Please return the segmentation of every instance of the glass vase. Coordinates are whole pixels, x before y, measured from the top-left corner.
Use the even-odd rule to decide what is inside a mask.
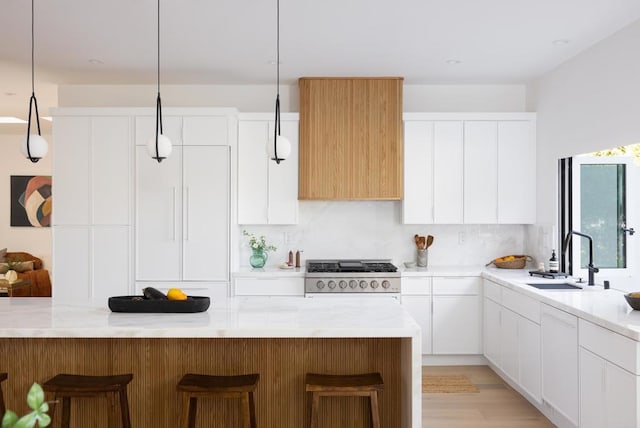
[[[252,254],[250,257],[250,265],[254,268],[262,268],[264,267],[268,257],[266,252],[262,249],[252,249]]]

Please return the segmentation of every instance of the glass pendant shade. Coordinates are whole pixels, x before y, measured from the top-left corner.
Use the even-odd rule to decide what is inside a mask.
[[[24,157],[28,158],[34,163],[47,155],[48,151],[48,144],[46,140],[41,136],[37,134],[30,134],[28,143],[26,136],[21,145],[21,151]],[[27,148],[27,144],[30,146]]]
[[[149,139],[146,145],[147,151],[150,157],[160,161],[167,158],[171,154],[172,150],[172,145],[170,139],[163,134],[159,134],[158,136],[157,153],[156,150],[156,140],[155,136]]]
[[[271,160],[276,160],[275,156],[277,151],[278,160],[284,160],[290,155],[291,151],[291,142],[285,137],[280,135],[276,136],[275,147],[272,140],[267,145],[267,152]]]

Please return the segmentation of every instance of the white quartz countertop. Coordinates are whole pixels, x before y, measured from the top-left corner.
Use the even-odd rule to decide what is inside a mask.
[[[299,297],[237,297],[226,299],[213,300],[207,312],[188,314],[111,313],[106,301],[97,304],[85,303],[61,303],[49,298],[0,298],[0,338],[23,337],[74,337],[91,338],[124,337],[157,338],[165,337],[188,338],[251,338],[294,338],[391,337],[419,337],[420,327],[398,302],[392,299],[345,299],[307,299]]]
[[[403,263],[399,268],[402,277],[417,277],[440,276],[480,276],[484,268],[480,266],[439,266],[417,267],[412,267],[408,268]]]
[[[541,290],[525,284],[529,282],[564,282],[566,279],[552,280],[529,276],[528,269],[504,269],[490,268],[484,270],[483,276],[504,286],[532,297],[552,306],[572,314],[640,342],[640,311],[635,311],[627,304],[623,292],[612,289],[605,290],[602,286],[589,286],[585,284],[576,284],[584,287],[583,290],[572,291],[564,290]]]

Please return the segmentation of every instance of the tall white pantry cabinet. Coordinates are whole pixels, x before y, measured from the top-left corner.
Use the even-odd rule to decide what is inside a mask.
[[[155,134],[155,110],[143,108],[61,108],[54,111],[53,175],[55,207],[53,214],[53,297],[68,300],[91,298],[105,301],[109,296],[135,294],[148,285],[165,290],[171,287],[181,287],[190,295],[226,296],[229,282],[230,259],[231,177],[237,126],[235,109],[165,109],[163,116],[164,133],[172,140],[173,152],[160,164],[147,154],[145,144]]]

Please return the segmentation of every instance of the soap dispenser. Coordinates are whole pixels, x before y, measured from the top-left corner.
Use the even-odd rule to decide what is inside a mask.
[[[559,262],[556,255],[555,248],[554,250],[553,248],[551,257],[549,261],[549,272],[554,273],[558,273],[559,271]]]

